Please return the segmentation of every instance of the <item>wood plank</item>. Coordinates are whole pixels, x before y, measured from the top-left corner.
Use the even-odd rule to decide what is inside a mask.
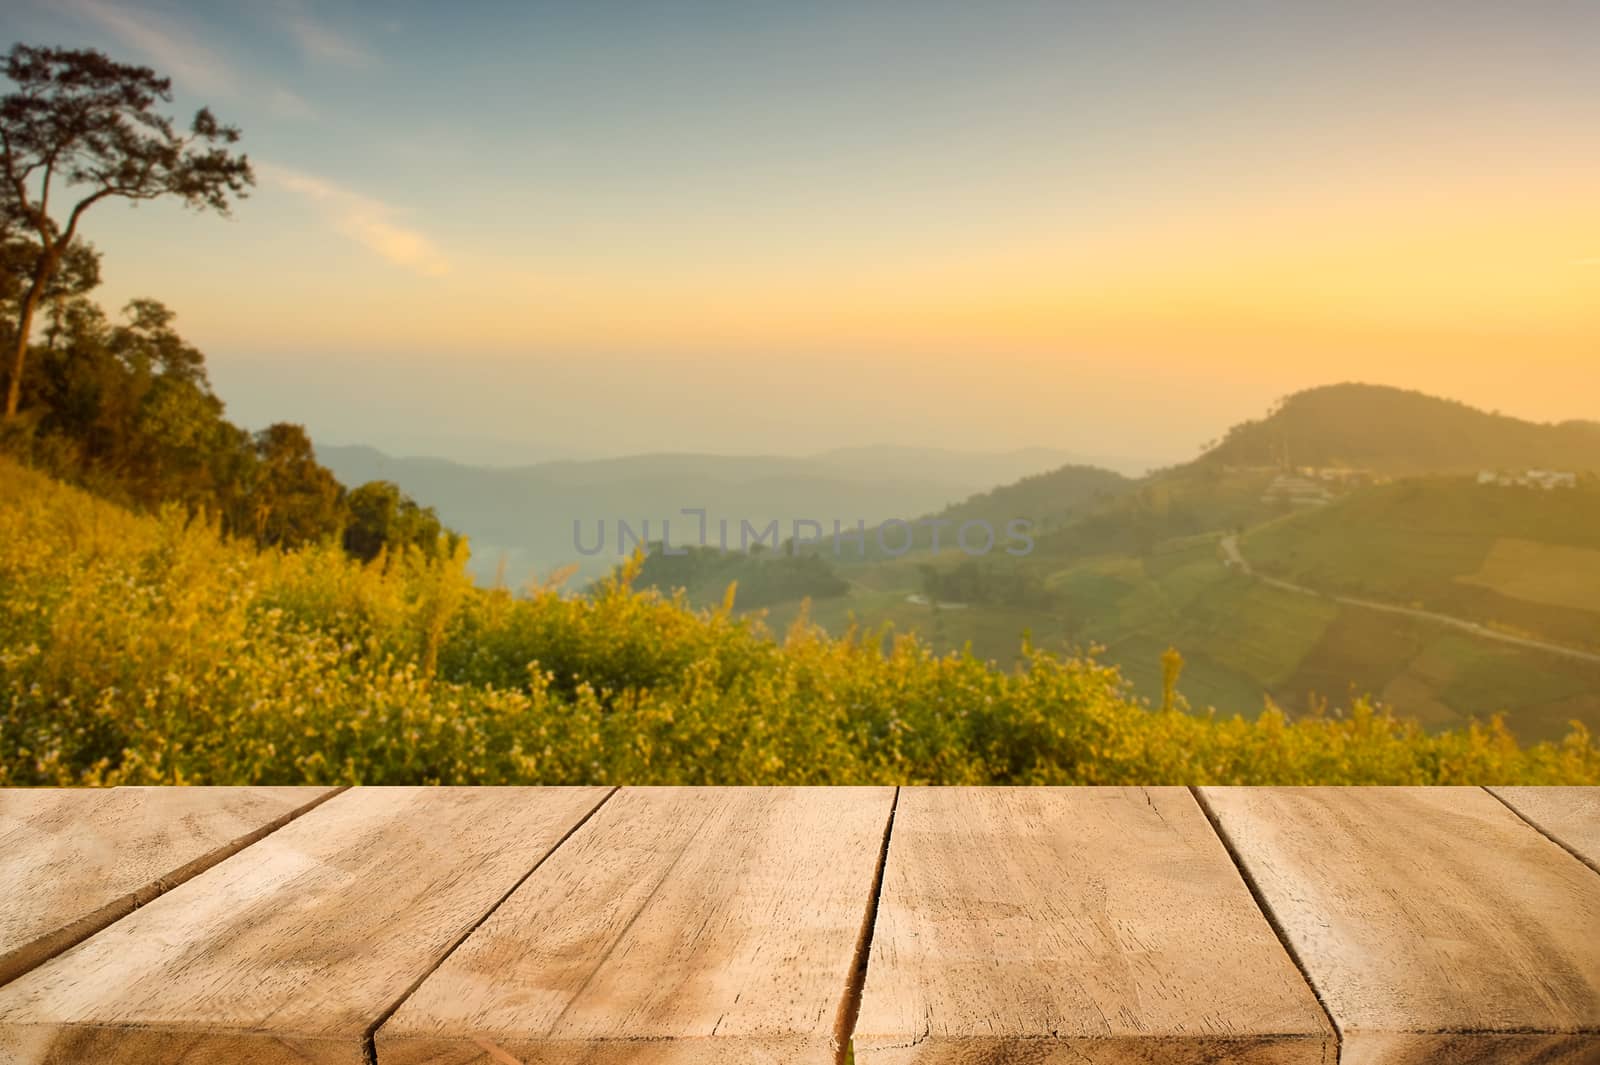
[[[1479,788],[1205,788],[1202,795],[1342,1032],[1344,1065],[1438,1065],[1600,1062],[1600,878]]]
[[[388,1011],[607,794],[609,789],[359,788],[346,791],[0,990],[0,1062],[31,1065],[247,1062],[251,1065],[361,1065],[370,1032]]]
[[[1574,787],[1497,787],[1488,789],[1535,827],[1600,873],[1600,787]]]
[[[168,788],[0,789],[0,925],[0,985],[12,979],[272,831],[339,790],[318,787]]]
[[[526,882],[378,1031],[376,1045],[380,1065],[460,1065],[467,1062],[608,1065],[825,1065],[835,1060],[835,1023],[857,955],[894,794],[891,788],[625,789]]]
[[[1331,1063],[1336,1059],[1335,1037],[1321,1010],[1190,793],[1183,788],[959,788],[902,790],[895,819],[854,1046],[858,1065],[976,1065],[982,1063],[1140,1065]]]

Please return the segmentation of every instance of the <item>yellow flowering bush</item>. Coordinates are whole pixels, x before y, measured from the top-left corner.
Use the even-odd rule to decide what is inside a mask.
[[[1131,700],[1118,673],[1088,657],[1064,658],[1029,648],[1023,668],[1006,673],[968,655],[939,656],[908,636],[883,649],[877,632],[832,639],[800,620],[780,641],[755,621],[632,588],[625,574],[588,597],[476,589],[464,572],[464,555],[428,560],[417,550],[359,565],[334,546],[266,552],[223,538],[213,523],[172,510],[141,518],[0,459],[0,784],[214,783],[1222,783],[1600,783],[1600,747],[1577,725],[1563,743],[1521,747],[1498,721],[1435,735],[1364,700],[1342,713],[1291,720],[1273,706],[1254,718],[1194,712],[1177,696],[1162,710]]]

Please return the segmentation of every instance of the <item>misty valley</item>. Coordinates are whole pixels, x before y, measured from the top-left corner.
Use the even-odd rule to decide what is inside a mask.
[[[1066,654],[1088,652],[1119,669],[1136,698],[1161,702],[1164,652],[1175,648],[1183,660],[1177,691],[1193,710],[1254,714],[1270,701],[1289,715],[1340,713],[1353,697],[1370,695],[1432,728],[1457,728],[1498,715],[1524,740],[1558,739],[1575,720],[1600,729],[1600,478],[1600,422],[1541,426],[1400,390],[1346,384],[1293,395],[1260,421],[1236,426],[1196,461],[1147,472],[1107,470],[1050,454],[985,455],[884,448],[795,460],[661,455],[550,467],[488,468],[385,456],[366,448],[324,447],[318,453],[347,482],[384,478],[437,505],[442,520],[473,543],[470,567],[480,584],[519,587],[558,576],[573,595],[613,572],[636,550],[645,555],[632,583],[762,621],[779,639],[797,620],[887,643],[914,634],[939,652],[966,652],[1005,668],[1016,666],[1028,645]],[[1029,541],[991,545],[976,531],[964,547],[954,541],[964,522],[994,530],[1024,521]],[[685,499],[708,505],[705,515],[649,520]],[[596,515],[621,515],[601,551]],[[1544,484],[1527,478],[1529,470],[1569,475]],[[576,524],[589,550],[573,549]]]

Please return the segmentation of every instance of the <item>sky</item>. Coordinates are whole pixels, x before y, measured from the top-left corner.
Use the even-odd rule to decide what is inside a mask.
[[[5,39],[98,48],[172,76],[178,113],[206,104],[242,130],[259,185],[227,220],[166,205],[98,205],[84,228],[105,256],[103,302],[153,295],[177,310],[180,330],[207,353],[214,384],[238,422],[301,421],[318,440],[498,462],[659,451],[800,453],[872,442],[995,450],[1037,445],[1172,461],[1297,389],[1350,379],[1412,387],[1544,422],[1600,413],[1600,3],[1242,0],[1231,2],[811,2],[314,5],[293,0],[198,5],[102,0],[17,0],[0,15]]]

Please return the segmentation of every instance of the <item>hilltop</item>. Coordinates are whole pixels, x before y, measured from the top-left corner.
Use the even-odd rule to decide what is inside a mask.
[[[1311,389],[1287,397],[1263,419],[1239,424],[1197,462],[1207,465],[1363,468],[1390,475],[1475,472],[1485,468],[1549,468],[1576,471],[1600,471],[1600,423],[1585,421],[1543,424],[1475,409],[1463,403],[1391,387],[1349,383]]]
[[[1370,690],[1434,727],[1453,727],[1503,711],[1517,734],[1533,739],[1561,735],[1573,719],[1600,726],[1600,666],[1413,616],[1388,614],[1333,600],[1336,595],[1412,608],[1578,650],[1600,646],[1600,481],[1583,473],[1574,488],[1553,490],[1476,484],[1479,467],[1511,469],[1581,457],[1588,442],[1600,440],[1593,422],[1541,426],[1394,389],[1336,385],[1295,396],[1262,421],[1243,424],[1201,459],[1129,482],[1069,467],[976,497],[972,514],[1055,513],[1027,557],[969,558],[950,548],[895,557],[835,563],[850,590],[812,603],[812,616],[834,632],[885,625],[1009,664],[1024,632],[1040,646],[1065,649],[1095,644],[1150,699],[1162,691],[1161,653],[1176,646],[1186,658],[1185,690],[1198,704],[1239,708],[1271,699],[1298,710]],[[1317,492],[1295,501],[1274,490],[1287,472],[1248,450],[1275,434],[1323,442],[1305,461],[1365,469],[1371,476],[1347,480],[1312,476]],[[1228,568],[1220,541],[1239,534],[1256,571],[1324,594],[1306,596]],[[1357,408],[1365,412],[1354,435],[1343,424]],[[1443,445],[1455,431],[1469,435],[1460,449]],[[793,617],[795,606],[772,605],[773,618]]]
[[[957,526],[965,521],[984,521],[1001,530],[1007,522],[1020,518],[1030,521],[1038,532],[1047,532],[1062,525],[1088,508],[1123,492],[1136,482],[1121,474],[1095,466],[1067,465],[1051,471],[1027,477],[973,496],[934,515]]]

